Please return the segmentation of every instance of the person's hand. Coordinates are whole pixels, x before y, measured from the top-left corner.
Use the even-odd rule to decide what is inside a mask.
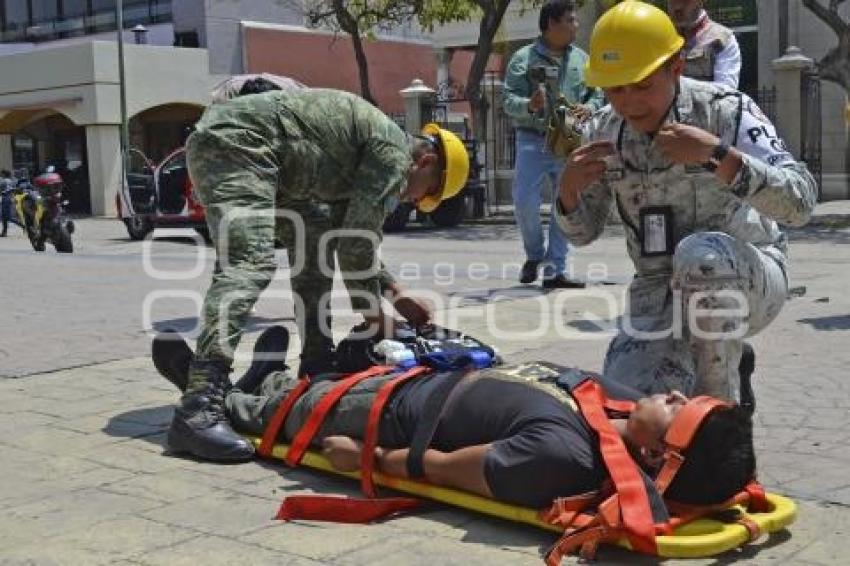
[[[602,177],[606,170],[605,157],[615,154],[615,149],[612,143],[607,141],[596,141],[581,146],[571,153],[567,160],[565,168],[560,180],[559,195],[562,206],[566,212],[570,212],[578,206],[580,193]]]
[[[576,105],[572,108],[572,112],[579,120],[583,121],[586,120],[592,116],[593,110],[589,106],[585,105]]]
[[[415,327],[419,327],[424,325],[431,321],[433,314],[432,310],[429,304],[422,299],[409,296],[405,294],[400,294],[393,300],[393,305],[398,313]]]
[[[676,123],[669,123],[662,126],[656,135],[654,142],[664,156],[673,163],[682,165],[701,164],[707,162],[711,157],[714,148],[720,141],[718,137],[711,133],[691,125]]]
[[[545,94],[542,88],[536,88],[530,98],[528,105],[528,109],[530,113],[536,113],[540,111],[544,107],[545,103]]]

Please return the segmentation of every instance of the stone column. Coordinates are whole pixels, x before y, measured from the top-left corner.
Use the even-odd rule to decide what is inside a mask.
[[[786,143],[790,152],[799,160],[802,144],[802,98],[801,89],[802,73],[813,66],[813,60],[805,56],[798,47],[790,46],[782,57],[774,60],[771,65],[773,69],[777,87],[776,106],[776,125],[780,135]]]
[[[116,125],[89,125],[85,126],[86,134],[88,167],[92,216],[110,216],[115,213],[114,208],[115,197],[121,185],[121,178],[120,127]]]
[[[486,136],[479,148],[479,155],[485,166],[483,173],[487,186],[488,200],[492,203],[511,202],[511,171],[507,169],[507,158],[511,149],[508,145],[509,141],[507,128],[511,125],[504,113],[502,98],[504,87],[504,82],[492,76],[486,76],[480,85],[485,100],[488,106],[487,111]]]
[[[435,48],[434,52],[437,65],[437,88],[444,88],[448,86],[450,78],[450,66],[454,51],[454,50],[446,48]]]
[[[406,88],[399,91],[404,101],[405,111],[405,128],[407,132],[414,133],[418,133],[424,123],[431,119],[431,114],[435,100],[435,90],[425,85],[423,81],[417,78],[412,81],[411,85]]]

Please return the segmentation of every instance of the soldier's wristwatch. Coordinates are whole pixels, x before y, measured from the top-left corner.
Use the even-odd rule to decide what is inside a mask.
[[[721,141],[713,149],[709,160],[702,164],[703,168],[711,172],[714,172],[729,152],[729,146]]]

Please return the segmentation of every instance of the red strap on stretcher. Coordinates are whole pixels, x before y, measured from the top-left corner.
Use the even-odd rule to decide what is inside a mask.
[[[298,495],[285,498],[276,516],[279,520],[316,520],[349,523],[367,523],[419,507],[422,503],[421,499],[409,497],[377,498],[372,476],[374,468],[374,453],[377,445],[379,424],[382,411],[392,392],[404,382],[431,371],[425,367],[416,367],[396,377],[383,385],[379,390],[370,409],[362,451],[361,474],[361,487],[369,499],[329,495]],[[299,442],[309,443],[330,409],[342,395],[359,382],[370,377],[392,371],[392,367],[379,366],[346,378],[324,396],[294,439],[287,455],[287,462],[295,447],[296,438],[303,437]],[[295,454],[297,463],[303,455],[303,451]],[[309,424],[313,432],[303,433]]]
[[[425,373],[430,373],[430,368],[424,367],[415,367],[388,382],[381,387],[373,401],[367,421],[362,450],[361,469],[361,489],[368,498],[376,498],[376,493],[373,478],[373,473],[375,461],[375,450],[377,446],[380,419],[385,405],[393,391],[400,385]]]
[[[632,413],[636,407],[636,403],[632,401],[604,398],[604,405],[605,409],[621,413]]]
[[[328,413],[336,404],[342,396],[357,384],[371,377],[388,373],[394,370],[394,366],[374,366],[366,370],[353,374],[343,379],[327,392],[312,410],[309,416],[291,442],[285,458],[287,465],[293,467],[299,464],[309,446],[322,424]]]
[[[557,526],[565,530],[571,527],[577,526],[577,521],[581,515],[585,515],[589,518],[591,517],[582,512],[598,502],[603,497],[601,492],[591,492],[574,496],[556,498],[550,506],[538,513],[538,517],[543,521],[549,524]]]
[[[361,499],[342,496],[324,495],[298,495],[285,497],[275,518],[281,520],[289,521],[294,520],[314,520],[364,524],[402,512],[417,508],[422,503],[420,499],[399,497],[382,499]]]
[[[604,396],[601,386],[593,380],[586,380],[573,390],[573,394],[590,426],[596,431],[599,437],[602,456],[616,489],[622,521],[633,549],[649,554],[657,554],[654,521],[645,484],[636,464],[629,454],[619,434],[608,419],[604,409]]]
[[[764,487],[753,479],[744,489],[749,497],[747,508],[755,512],[768,512],[771,510],[771,506],[767,499]]]
[[[300,379],[298,385],[289,392],[286,397],[278,406],[272,418],[263,433],[262,439],[257,451],[260,456],[267,458],[271,456],[274,445],[280,430],[295,403],[307,389],[310,384],[309,376],[305,376]]]

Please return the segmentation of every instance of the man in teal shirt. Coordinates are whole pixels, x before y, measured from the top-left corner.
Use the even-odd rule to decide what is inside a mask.
[[[563,159],[552,154],[546,147],[545,138],[550,109],[541,86],[540,77],[548,72],[552,77],[556,72],[558,93],[550,93],[550,100],[557,98],[551,94],[562,94],[569,103],[581,104],[588,113],[603,106],[602,92],[584,84],[584,68],[588,55],[573,44],[578,26],[574,2],[570,0],[548,0],[541,9],[539,20],[541,35],[535,42],[518,50],[510,60],[506,74],[504,94],[505,112],[513,118],[516,128],[516,151],[515,174],[512,193],[516,216],[525,249],[526,260],[521,270],[520,281],[523,285],[537,281],[539,267],[543,265],[543,288],[570,288],[583,287],[584,283],[567,278],[566,270],[567,240],[554,223],[550,223],[547,247],[545,242],[540,214],[544,184],[551,192],[557,185],[557,179],[564,165]]]

